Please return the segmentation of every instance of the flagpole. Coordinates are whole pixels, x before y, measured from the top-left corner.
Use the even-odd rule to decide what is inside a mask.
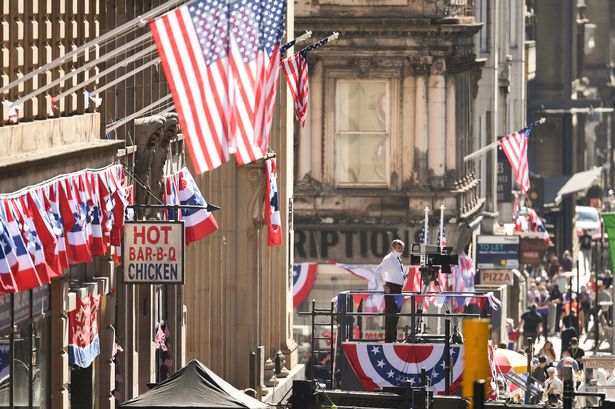
[[[175,6],[180,3],[184,2],[184,0],[169,0],[163,4],[139,16],[85,44],[42,66],[0,88],[0,94],[38,75],[46,72],[68,61],[92,47],[96,45],[100,45],[109,39],[114,39],[119,36],[127,33],[123,33],[144,23],[143,22],[154,17],[170,8]]]
[[[334,33],[327,37],[320,40],[319,41],[308,46],[299,51],[299,53],[306,53],[322,46],[339,38],[339,34],[338,32],[334,32]]]
[[[153,52],[157,50],[155,45],[152,45],[135,54],[127,59],[117,63],[96,75],[87,79],[87,80],[80,83],[56,96],[55,97],[56,101],[72,93],[76,90],[82,88],[91,83],[105,76],[114,71],[120,67],[124,66],[140,58],[144,57]],[[154,64],[150,63],[138,67],[137,69],[140,71]],[[135,70],[132,71],[127,74],[133,74]]]
[[[441,253],[443,249],[443,245],[444,229],[443,231],[444,225],[444,214],[445,206],[441,204],[440,209],[440,232],[439,236],[440,246],[440,251]]]
[[[471,160],[483,155],[484,153],[494,149],[499,146],[499,140],[492,143],[481,148],[469,154],[464,157],[464,162]],[[545,118],[541,117],[540,119],[530,124],[525,128],[523,130],[529,129],[530,130],[539,125],[545,123]]]
[[[312,37],[312,31],[306,31],[305,33],[294,39],[288,42],[281,47],[280,54],[283,56],[287,50],[295,45],[308,39]]]
[[[105,134],[108,134],[127,123],[131,120],[138,117],[144,113],[152,109],[156,106],[161,104],[171,98],[172,98],[172,94],[168,94],[168,95],[158,100],[136,112],[122,119],[112,123],[108,125],[105,129]]]
[[[93,96],[97,95],[120,82],[121,82],[130,77],[148,68],[153,65],[160,63],[160,57],[156,57],[156,58],[149,62],[143,65],[141,65],[133,70],[119,77],[97,89],[91,92]]]
[[[423,234],[423,245],[427,245],[428,243],[428,221],[429,207],[425,207],[424,209],[424,213]],[[422,250],[420,254],[421,265],[425,265],[426,261],[426,256]]]
[[[49,83],[16,100],[13,104],[17,105],[32,98],[69,79],[83,72],[92,68],[98,64],[104,62],[120,53],[127,51],[149,38],[151,39],[151,33],[147,33],[135,39],[84,65]]]

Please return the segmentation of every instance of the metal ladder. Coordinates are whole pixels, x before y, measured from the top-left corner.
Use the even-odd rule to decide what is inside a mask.
[[[331,302],[330,308],[317,308],[315,300],[312,300],[311,320],[312,326],[311,355],[311,373],[309,375],[311,379],[325,384],[327,389],[333,389],[334,381],[334,360],[335,356],[334,329],[334,313],[335,303]],[[329,331],[329,336],[320,336],[319,328],[328,327]],[[330,346],[324,349],[320,349],[320,345],[321,341],[328,341]],[[328,355],[329,359],[327,363],[322,363],[320,358]],[[323,317],[329,320],[324,322]]]

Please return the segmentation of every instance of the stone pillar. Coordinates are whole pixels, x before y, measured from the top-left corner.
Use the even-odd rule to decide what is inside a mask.
[[[456,157],[457,153],[456,146],[457,142],[456,109],[455,77],[451,75],[447,77],[446,82],[446,170],[447,182],[455,182],[457,165]]]
[[[324,77],[323,62],[318,58],[314,64],[313,74],[310,75],[310,98],[308,110],[311,111],[311,133],[310,137],[311,141],[311,170],[313,178],[321,182],[323,181],[322,166],[323,126],[323,85]]]
[[[415,116],[416,82],[415,76],[407,75],[403,80],[402,100],[403,102],[402,106],[401,145],[402,153],[401,157],[402,175],[402,186],[411,182],[414,176],[414,169],[415,123]]]
[[[146,383],[151,383],[156,381],[156,371],[155,350],[153,346],[153,335],[155,326],[153,310],[154,306],[154,299],[152,286],[138,286],[136,299],[137,313],[136,319],[137,323],[137,338],[135,341],[139,355],[139,368],[138,373],[139,389],[139,393],[143,393],[149,390]]]
[[[52,280],[51,287],[51,342],[50,349],[51,353],[50,372],[51,409],[62,409],[70,407],[70,399],[68,386],[70,371],[68,360],[68,329],[69,323],[68,316],[68,312],[75,307],[76,297],[68,295],[68,277],[64,276],[60,278]]]
[[[430,178],[430,185],[433,187],[443,188],[444,184],[445,163],[446,123],[446,81],[444,75],[444,59],[437,59],[432,66],[429,78],[428,87],[428,91],[429,95],[428,100],[429,137],[428,142],[428,167]]]
[[[415,109],[414,134],[415,134],[414,143],[414,168],[415,180],[420,186],[427,187],[428,181],[428,172],[427,161],[429,125],[428,120],[427,80],[426,75],[430,66],[430,60],[427,57],[413,60],[416,76]]]

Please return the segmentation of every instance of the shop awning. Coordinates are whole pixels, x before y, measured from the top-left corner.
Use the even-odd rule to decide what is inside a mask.
[[[591,187],[595,180],[601,175],[602,169],[601,167],[597,167],[586,171],[575,173],[558,192],[554,202],[558,205],[561,201],[563,196],[586,190]]]

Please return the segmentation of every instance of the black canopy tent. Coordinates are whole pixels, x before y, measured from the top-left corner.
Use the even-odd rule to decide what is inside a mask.
[[[119,408],[163,408],[180,407],[209,408],[266,409],[267,405],[247,395],[229,384],[200,362],[197,360],[193,360],[168,379],[162,382],[143,394],[121,404]]]

